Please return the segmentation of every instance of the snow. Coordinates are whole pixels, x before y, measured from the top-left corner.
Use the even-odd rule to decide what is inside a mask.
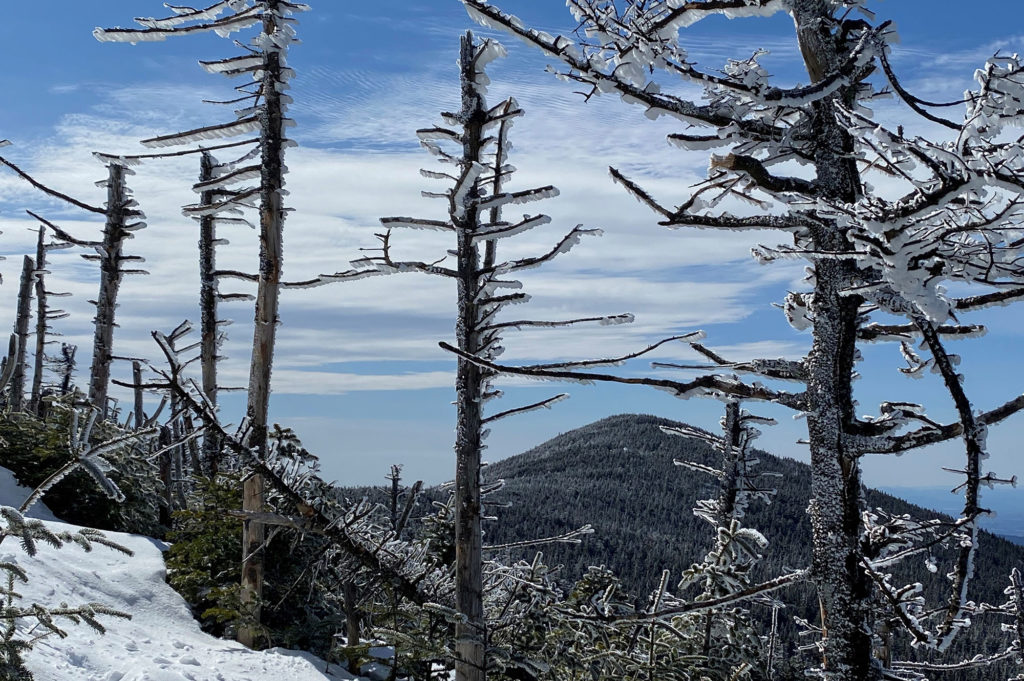
[[[5,468],[0,467],[0,503],[18,508],[31,493],[31,489],[19,485],[12,472]],[[23,515],[30,518],[48,521],[56,521],[57,519],[43,503],[37,503]]]
[[[131,558],[98,545],[90,553],[71,543],[57,550],[39,543],[37,555],[29,558],[14,540],[0,545],[0,561],[12,561],[25,568],[30,580],[19,588],[25,604],[36,602],[44,605],[98,603],[132,614],[131,621],[101,616],[100,621],[108,630],[102,635],[87,626],[58,622],[69,635],[64,639],[51,636],[38,641],[25,655],[25,662],[37,681],[277,681],[295,679],[304,681],[356,679],[334,663],[326,675],[327,663],[307,653],[279,649],[252,651],[237,643],[215,638],[201,631],[183,598],[164,582],[166,573],[162,552],[167,544],[147,537],[110,532],[106,536],[135,553]],[[18,506],[30,491],[17,485],[10,472],[0,468],[0,503]],[[53,531],[77,531],[77,527],[52,520],[53,514],[39,504],[29,515],[44,520]]]

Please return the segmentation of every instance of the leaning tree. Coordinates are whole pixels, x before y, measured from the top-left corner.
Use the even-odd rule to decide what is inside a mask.
[[[981,413],[972,406],[943,338],[974,335],[979,327],[958,322],[958,313],[1022,297],[1020,217],[1024,179],[1019,145],[1007,129],[1020,123],[1021,65],[1016,57],[997,57],[978,73],[979,87],[963,99],[964,118],[954,121],[934,114],[934,104],[914,97],[898,79],[888,56],[894,33],[888,22],[876,23],[864,0],[733,0],[653,1],[571,0],[567,3],[579,26],[576,39],[541,32],[483,0],[462,0],[474,19],[523,39],[562,64],[556,73],[591,95],[610,92],[646,109],[648,117],[672,116],[686,127],[669,139],[687,150],[714,150],[707,179],[677,206],[667,206],[613,167],[612,177],[657,214],[664,226],[738,230],[769,229],[789,232],[793,243],[754,252],[763,261],[799,257],[809,261],[808,291],[791,293],[783,306],[794,328],[810,330],[812,348],[804,359],[730,362],[707,350],[711,363],[761,377],[800,382],[802,392],[772,395],[760,384],[703,377],[676,387],[683,394],[709,389],[720,396],[759,397],[790,405],[806,415],[812,470],[810,577],[821,603],[819,676],[833,681],[915,675],[921,668],[875,660],[877,598],[889,604],[917,643],[945,650],[970,608],[966,589],[973,566],[979,483],[998,479],[982,471],[985,427],[1022,408],[1024,397]],[[952,529],[938,530],[927,523],[908,528],[896,520],[875,525],[862,503],[861,458],[872,453],[900,453],[926,444],[961,437],[966,449],[964,514]],[[782,12],[791,14],[809,85],[779,87],[760,63],[763,52],[728,62],[719,73],[698,68],[686,52],[686,27],[709,16],[758,17]],[[941,377],[956,407],[957,421],[943,425],[927,417],[918,405],[884,402],[875,418],[856,415],[853,387],[860,342],[899,339],[913,374],[931,366]],[[931,532],[960,541],[948,603],[937,611],[925,609],[911,590],[891,586],[884,568],[923,549],[914,541]],[[864,105],[891,90],[923,118],[951,129],[948,139],[933,142],[878,124]],[[873,191],[867,180],[879,176],[903,188],[903,195],[892,201]],[[943,285],[952,281],[990,289],[962,299],[947,294]],[[732,198],[765,208],[763,214],[728,212]],[[573,379],[573,372],[521,372]],[[912,346],[917,340],[931,357],[921,359]],[[666,385],[666,380],[626,381]],[[860,9],[868,19],[850,17]]]

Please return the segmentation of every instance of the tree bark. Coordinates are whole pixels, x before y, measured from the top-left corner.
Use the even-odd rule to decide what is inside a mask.
[[[872,582],[861,567],[862,489],[858,455],[845,450],[841,436],[854,417],[852,382],[856,351],[857,312],[862,299],[842,293],[855,280],[856,268],[848,260],[824,257],[817,260],[811,310],[814,317],[812,349],[808,357],[808,424],[812,472],[812,497],[809,509],[813,536],[811,576],[818,593],[822,613],[824,678],[830,681],[869,681],[880,678],[880,668],[872,661]],[[851,202],[860,197],[861,185],[854,159],[852,139],[836,118],[836,103],[852,104],[851,88],[845,88],[813,104],[814,161],[818,185],[827,198]],[[796,0],[792,8],[799,43],[810,78],[815,81],[839,65],[842,55],[832,28],[837,25],[825,0]],[[844,252],[852,248],[839,227],[827,226],[812,232],[813,247],[824,252]]]
[[[20,412],[24,410],[25,404],[25,393],[27,350],[30,331],[32,286],[35,267],[32,257],[25,255],[23,259],[23,267],[20,280],[15,331],[19,339],[17,356],[7,359],[15,363],[10,386],[10,407],[15,412]]]
[[[240,600],[242,613],[249,621],[239,627],[236,638],[238,642],[251,648],[255,646],[259,639],[259,627],[261,612],[263,565],[262,545],[265,539],[265,524],[247,519],[243,524],[241,595]],[[262,511],[264,504],[264,480],[262,475],[252,473],[243,483],[243,511]]]
[[[29,410],[38,416],[42,413],[41,406],[43,373],[45,365],[45,350],[48,319],[47,296],[45,285],[44,271],[46,266],[45,227],[40,225],[38,233],[36,256],[36,274],[34,284],[36,299],[35,345],[32,383],[30,394]]]
[[[122,276],[121,266],[122,258],[122,247],[125,234],[127,192],[125,185],[125,167],[111,163],[108,168],[106,216],[102,245],[104,252],[100,259],[100,287],[96,303],[96,310],[92,365],[90,375],[89,400],[105,419],[107,411],[107,394],[109,386],[117,298]]]
[[[215,408],[218,401],[217,369],[218,353],[218,309],[216,271],[216,218],[212,215],[205,215],[200,218],[199,263],[200,285],[201,337],[200,357],[203,393]],[[213,428],[208,423],[203,438],[203,461],[211,477],[215,476],[219,468],[220,444]],[[200,182],[207,182],[213,179],[215,163],[211,154],[204,152],[201,158]],[[215,191],[201,192],[200,204],[209,206],[215,199]]]
[[[133,411],[135,428],[140,429],[145,425],[144,396],[142,386],[142,367],[139,361],[132,361],[133,403]]]
[[[284,116],[281,93],[277,87],[282,79],[281,55],[276,50],[263,49],[263,76],[261,89],[264,103],[261,113],[261,188],[259,268],[255,309],[253,347],[251,359],[247,407],[250,446],[256,449],[262,459],[267,450],[267,431],[271,373],[276,335],[281,271],[283,262],[283,231],[284,215],[282,199],[283,180]],[[248,522],[243,533],[243,561],[242,600],[258,604],[262,595],[263,563],[261,551],[255,548],[263,545],[264,527],[258,523]],[[254,474],[246,482],[243,492],[243,511],[260,511],[264,504],[263,478]],[[263,34],[269,39],[277,32],[279,19],[279,0],[264,0]],[[238,635],[239,642],[252,646],[255,633],[241,628]]]
[[[352,649],[360,644],[360,629],[362,614],[357,605],[357,586],[351,581],[347,581],[342,584],[342,594],[346,620],[346,645]],[[350,673],[358,675],[360,670],[358,662],[355,658],[351,658],[347,668]]]
[[[484,681],[486,677],[486,624],[483,611],[481,507],[480,483],[483,375],[478,365],[459,359],[456,380],[457,423],[456,428],[455,528],[456,554],[456,609],[463,619],[456,624],[456,681]],[[479,342],[477,292],[480,276],[480,254],[472,239],[478,220],[477,208],[469,207],[462,218],[454,220],[457,235],[458,273],[457,285],[458,315],[456,325],[456,345],[471,356],[480,351]],[[467,33],[461,40],[460,61],[464,134],[463,141],[463,172],[468,171],[468,164],[480,162],[482,129],[485,111],[475,83],[474,48],[472,33]],[[470,190],[470,197],[475,197],[476,188]]]

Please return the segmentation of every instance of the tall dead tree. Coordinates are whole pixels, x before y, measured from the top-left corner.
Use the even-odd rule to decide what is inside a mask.
[[[21,412],[25,406],[25,393],[27,350],[30,332],[32,294],[33,290],[33,280],[36,267],[32,257],[25,255],[23,259],[23,264],[19,287],[17,310],[14,333],[19,337],[19,351],[13,359],[14,363],[14,370],[10,383],[10,396],[9,405],[14,412]]]
[[[215,214],[203,214],[198,219],[200,227],[199,252],[201,331],[201,348],[200,352],[203,392],[215,410],[218,403],[218,390],[217,369],[218,355],[222,340],[220,329],[221,322],[218,318],[218,287],[216,275],[216,246],[218,245]],[[204,457],[212,475],[216,475],[219,447],[215,434],[209,428],[204,436]],[[199,183],[206,186],[215,179],[216,161],[208,151],[201,155]],[[218,200],[218,193],[212,189],[201,192],[200,205],[210,206]]]
[[[582,85],[590,96],[609,91],[645,108],[650,118],[667,114],[697,129],[670,135],[671,142],[688,149],[723,151],[711,157],[709,176],[680,206],[668,207],[614,168],[611,175],[670,227],[692,226],[727,230],[772,229],[789,231],[794,244],[758,250],[761,261],[800,256],[810,261],[809,291],[791,294],[784,307],[793,326],[810,331],[811,348],[803,361],[765,360],[711,363],[763,377],[801,382],[805,389],[797,396],[711,375],[675,386],[680,395],[703,390],[723,396],[768,398],[806,413],[812,468],[810,576],[821,601],[821,665],[813,673],[831,681],[873,680],[887,673],[873,657],[878,556],[869,541],[861,493],[860,459],[867,453],[894,453],[963,435],[967,457],[963,549],[955,565],[954,594],[939,626],[939,649],[963,614],[965,585],[970,571],[970,527],[980,511],[976,496],[983,428],[1022,408],[1024,397],[979,414],[972,411],[946,352],[933,339],[971,335],[978,328],[958,323],[952,312],[1021,297],[1018,232],[1024,177],[1018,146],[997,135],[1019,121],[1020,65],[1016,58],[996,58],[979,74],[980,88],[966,97],[964,121],[943,120],[902,86],[888,61],[888,46],[894,34],[889,24],[848,17],[865,3],[812,0],[569,1],[580,39],[548,35],[483,0],[462,0],[476,20],[518,36],[563,64],[562,78]],[[957,406],[958,422],[939,426],[914,405],[883,404],[876,419],[860,419],[854,411],[853,380],[859,340],[922,339]],[[761,53],[728,62],[720,73],[698,69],[685,51],[685,27],[710,16],[755,17],[787,11],[795,21],[797,42],[810,85],[776,87],[759,61]],[[924,118],[954,130],[954,142],[931,142],[890,130],[869,118],[863,105],[889,88]],[[905,185],[907,195],[890,202],[872,193],[863,178],[878,172]],[[947,297],[939,285],[949,280],[996,288],[994,293],[966,299]],[[703,100],[661,86],[661,76],[703,89]],[[906,322],[891,329],[868,321],[878,311],[903,316]],[[761,215],[730,212],[734,201],[773,208]],[[783,161],[801,166],[800,173],[787,177],[776,170]],[[906,615],[907,604],[895,599],[893,606]],[[915,531],[892,526],[909,539]],[[666,387],[670,382],[652,379],[646,383]]]
[[[502,352],[502,333],[521,328],[570,326],[589,322],[610,324],[630,322],[633,316],[627,314],[560,321],[495,320],[506,306],[525,302],[530,298],[510,276],[524,269],[538,266],[571,249],[584,236],[598,234],[600,230],[576,227],[558,241],[551,250],[536,257],[499,261],[496,242],[551,222],[546,215],[529,215],[512,222],[502,219],[501,207],[557,196],[557,190],[551,186],[512,192],[503,189],[514,168],[507,163],[508,132],[512,122],[523,113],[513,98],[490,107],[485,103],[486,64],[504,54],[504,48],[492,40],[475,41],[471,33],[462,36],[459,63],[462,108],[456,113],[442,113],[444,125],[417,131],[422,144],[451,169],[444,172],[422,171],[426,177],[451,182],[451,190],[423,194],[447,201],[447,220],[391,217],[380,220],[389,231],[378,236],[382,243],[381,254],[352,263],[360,267],[371,266],[384,273],[419,272],[455,280],[457,306],[455,328],[455,344],[464,355],[489,361]],[[485,416],[485,404],[502,393],[491,386],[495,372],[460,358],[456,375],[455,573],[457,621],[454,654],[457,681],[483,681],[488,670],[488,631],[484,613],[483,551],[481,527],[481,457],[488,424],[510,415],[546,407],[567,396],[560,395],[532,404]],[[455,243],[453,266],[443,264],[447,257],[431,261],[393,260],[391,249],[391,230],[401,228],[438,230],[451,236]]]
[[[144,29],[98,29],[93,33],[100,41],[131,42],[162,40],[175,35],[215,31],[221,36],[258,24],[260,28],[244,55],[200,63],[206,70],[230,76],[251,75],[254,81],[238,88],[243,95],[231,102],[246,103],[229,123],[204,127],[142,141],[149,146],[170,146],[258,131],[259,164],[242,166],[218,179],[219,188],[259,176],[259,185],[238,190],[226,201],[232,207],[259,202],[259,263],[252,351],[246,413],[250,445],[265,452],[271,369],[278,321],[277,313],[283,255],[282,240],[285,210],[283,205],[285,129],[291,122],[286,116],[288,81],[292,74],[285,61],[286,50],[295,40],[290,15],[307,7],[279,0],[220,1],[200,10],[171,7],[176,15],[162,19],[137,19]],[[258,522],[246,521],[243,534],[242,603],[254,620],[259,621],[259,601],[262,590],[262,546],[265,532]],[[243,497],[244,510],[259,512],[264,505],[263,478],[256,472],[245,479]],[[256,643],[255,627],[240,627],[237,639],[250,647]]]
[[[143,29],[96,29],[93,36],[102,41],[136,43],[201,32],[214,32],[222,36],[257,25],[259,30],[240,56],[199,62],[206,71],[231,77],[249,76],[252,80],[236,88],[240,96],[219,103],[239,106],[232,121],[143,140],[144,146],[161,147],[197,143],[206,140],[258,133],[257,137],[233,143],[210,146],[208,150],[253,144],[257,147],[234,162],[213,169],[212,178],[195,186],[207,198],[185,210],[186,214],[201,218],[252,208],[258,209],[259,261],[257,273],[219,273],[256,282],[254,327],[246,412],[249,445],[261,452],[266,452],[270,384],[278,318],[279,293],[282,287],[285,176],[284,151],[294,143],[286,137],[286,129],[294,123],[285,115],[291,99],[287,92],[293,72],[287,65],[287,49],[296,42],[293,14],[309,9],[306,5],[280,0],[221,0],[201,9],[170,6],[173,17],[136,19]],[[260,523],[254,520],[244,523],[242,585],[242,601],[256,622],[259,618],[259,601],[262,588],[262,550],[264,531]],[[262,476],[255,472],[245,480],[244,510],[258,513],[264,504]],[[292,284],[297,287],[314,286],[345,278],[347,272]],[[249,646],[255,644],[256,630],[252,626],[239,629],[238,639]],[[210,204],[208,191],[220,194]],[[243,183],[258,178],[258,184],[250,186]],[[170,155],[203,151],[195,150]]]
[[[123,263],[128,260],[142,260],[137,256],[124,256],[123,243],[130,235],[130,231],[145,226],[141,221],[129,224],[128,220],[143,217],[140,212],[132,208],[134,204],[125,181],[126,172],[130,172],[122,165],[111,163],[108,167],[106,215],[102,242],[92,245],[99,253],[82,256],[100,263],[100,286],[96,304],[96,311],[92,366],[88,396],[90,401],[105,415],[113,354],[113,336],[119,288],[124,274]],[[129,270],[133,273],[145,273],[140,270]]]
[[[107,189],[107,201],[103,207],[93,206],[46,186],[5,158],[0,157],[0,163],[11,169],[37,189],[50,196],[92,213],[104,216],[103,238],[99,241],[84,240],[76,238],[51,222],[33,214],[39,220],[48,227],[63,241],[78,246],[91,249],[96,253],[82,254],[82,258],[100,263],[100,282],[95,307],[93,350],[88,396],[90,402],[106,416],[111,364],[115,358],[113,351],[113,339],[118,291],[124,274],[146,274],[145,270],[124,267],[125,263],[142,261],[141,256],[123,255],[123,241],[134,237],[133,232],[145,227],[144,214],[138,209],[126,182],[126,176],[133,173],[124,164],[113,161],[107,163],[107,179],[97,184]]]
[[[66,311],[51,307],[49,303],[50,298],[67,296],[71,293],[50,291],[46,287],[48,253],[53,250],[72,248],[72,244],[57,240],[46,241],[46,224],[40,219],[36,247],[34,289],[36,300],[35,323],[35,339],[33,372],[29,404],[29,410],[38,415],[41,415],[44,371],[47,363],[46,346],[52,343],[48,338],[54,334],[51,324],[54,320],[65,318],[69,315]],[[30,212],[33,217],[39,218]]]

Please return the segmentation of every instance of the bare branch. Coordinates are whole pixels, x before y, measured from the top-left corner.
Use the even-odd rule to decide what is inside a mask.
[[[588,383],[593,382],[609,382],[634,385],[644,385],[662,389],[678,397],[684,398],[700,392],[709,393],[719,393],[740,398],[774,402],[796,410],[804,410],[804,395],[772,390],[760,385],[749,385],[737,380],[717,375],[705,375],[687,382],[641,377],[624,377],[605,374],[548,369],[534,369],[497,364],[466,353],[445,342],[440,342],[439,346],[463,359],[495,372],[544,379],[564,380]]]
[[[77,239],[64,230],[48,220],[29,210],[25,212],[51,229],[58,238],[76,246],[92,248],[98,245],[101,242],[87,241]]]
[[[564,369],[586,367],[609,366],[619,365],[629,360],[634,359],[649,353],[665,344],[675,341],[683,341],[690,342],[705,337],[702,331],[685,334],[666,338],[638,351],[617,357],[609,358],[528,365],[521,367],[525,369]]]
[[[482,419],[481,423],[486,424],[514,415],[530,412],[542,408],[549,408],[554,404],[569,398],[568,393],[562,393],[529,405],[510,409],[503,411]]]
[[[8,167],[33,186],[46,194],[59,199],[87,211],[99,214],[104,214],[106,209],[90,205],[80,201],[40,183],[31,176],[16,165],[0,155],[0,163]]]

